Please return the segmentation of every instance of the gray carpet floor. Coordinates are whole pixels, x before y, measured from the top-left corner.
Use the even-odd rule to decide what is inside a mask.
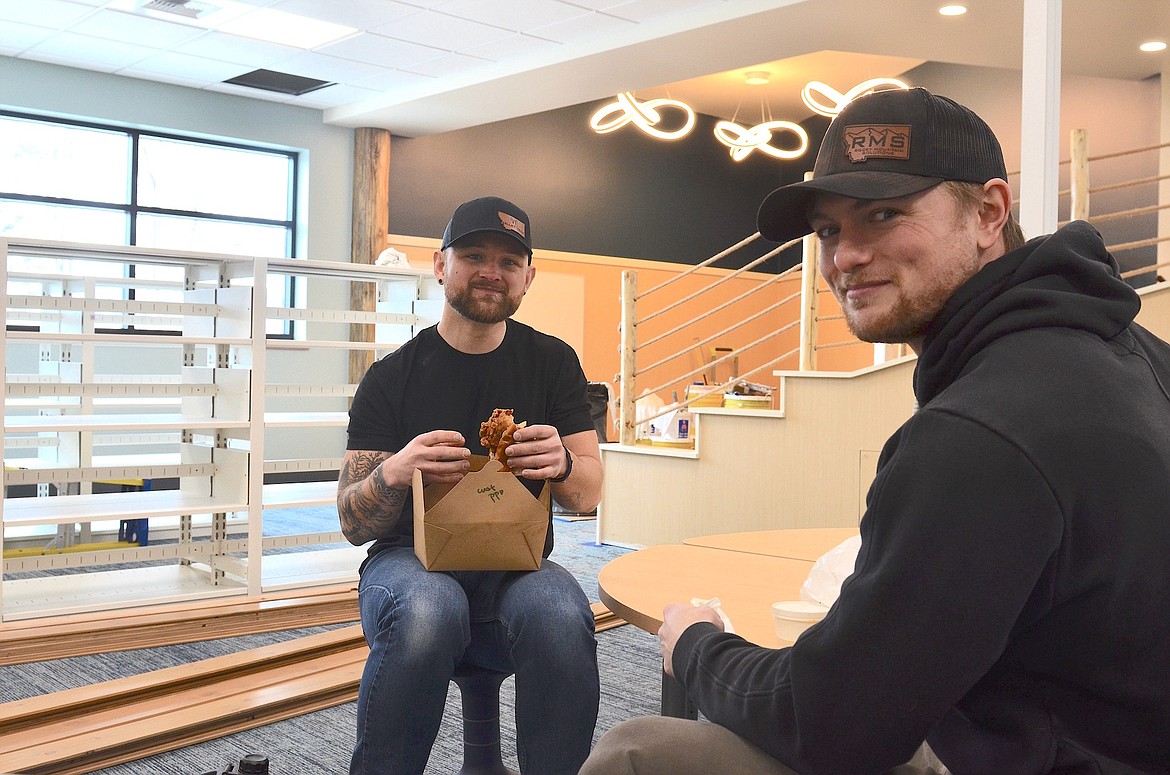
[[[98,771],[102,775],[205,775],[235,763],[245,754],[258,753],[268,757],[273,775],[346,773],[355,723],[356,704],[349,703],[248,731]],[[321,627],[237,637],[228,639],[4,667],[0,667],[0,701],[8,701],[245,650],[329,629]],[[623,719],[658,713],[661,675],[657,639],[629,624],[597,634],[601,683],[601,702],[595,739]],[[597,601],[596,575],[601,566],[626,550],[594,544],[595,521],[588,520],[569,522],[556,520],[554,524],[556,549],[551,557],[574,574],[591,600]],[[457,688],[452,685],[440,731],[426,771],[427,775],[447,775],[458,771],[462,756],[461,714]],[[501,689],[501,734],[505,764],[516,770],[513,681],[509,678]],[[305,514],[307,522],[319,515]]]

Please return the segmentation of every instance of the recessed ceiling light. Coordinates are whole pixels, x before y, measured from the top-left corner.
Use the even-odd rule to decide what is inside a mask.
[[[1165,50],[1167,47],[1167,43],[1162,41],[1148,41],[1140,45],[1139,49],[1144,52],[1156,52]]]
[[[965,14],[967,11],[967,7],[962,5],[947,5],[939,8],[938,12],[944,16],[957,16]]]
[[[770,74],[768,71],[756,70],[746,72],[744,75],[745,83],[753,85],[758,85],[767,84],[770,78]]]
[[[260,8],[242,15],[219,26],[220,31],[255,39],[305,49],[312,49],[358,32],[355,28],[267,8]]]

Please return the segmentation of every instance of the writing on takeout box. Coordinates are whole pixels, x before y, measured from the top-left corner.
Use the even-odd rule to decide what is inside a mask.
[[[495,485],[489,485],[489,486],[477,489],[477,493],[481,494],[485,494],[494,502],[499,500],[504,494],[504,490],[496,487]]]

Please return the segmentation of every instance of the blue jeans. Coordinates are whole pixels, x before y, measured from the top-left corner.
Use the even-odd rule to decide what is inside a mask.
[[[571,574],[546,558],[534,572],[427,572],[409,547],[395,547],[370,557],[361,574],[359,601],[363,629],[370,651],[359,687],[356,740],[350,768],[351,775],[423,773],[442,719],[450,678],[460,662],[515,673],[517,755],[522,772],[543,775],[575,775],[589,753],[600,697],[593,615],[587,597]]]

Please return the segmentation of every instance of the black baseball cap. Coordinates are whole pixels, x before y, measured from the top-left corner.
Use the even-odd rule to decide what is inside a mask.
[[[440,250],[445,250],[461,238],[477,232],[490,231],[501,233],[511,237],[520,242],[529,258],[532,256],[530,220],[526,212],[511,202],[498,197],[481,197],[459,205],[445,229]]]
[[[947,180],[982,184],[994,178],[1008,177],[1001,147],[991,128],[969,108],[920,88],[876,90],[850,102],[829,125],[816,159],[812,179],[779,188],[767,196],[758,211],[757,226],[762,237],[781,243],[810,233],[806,212],[816,193],[823,192],[859,199],[891,199],[920,192]]]

